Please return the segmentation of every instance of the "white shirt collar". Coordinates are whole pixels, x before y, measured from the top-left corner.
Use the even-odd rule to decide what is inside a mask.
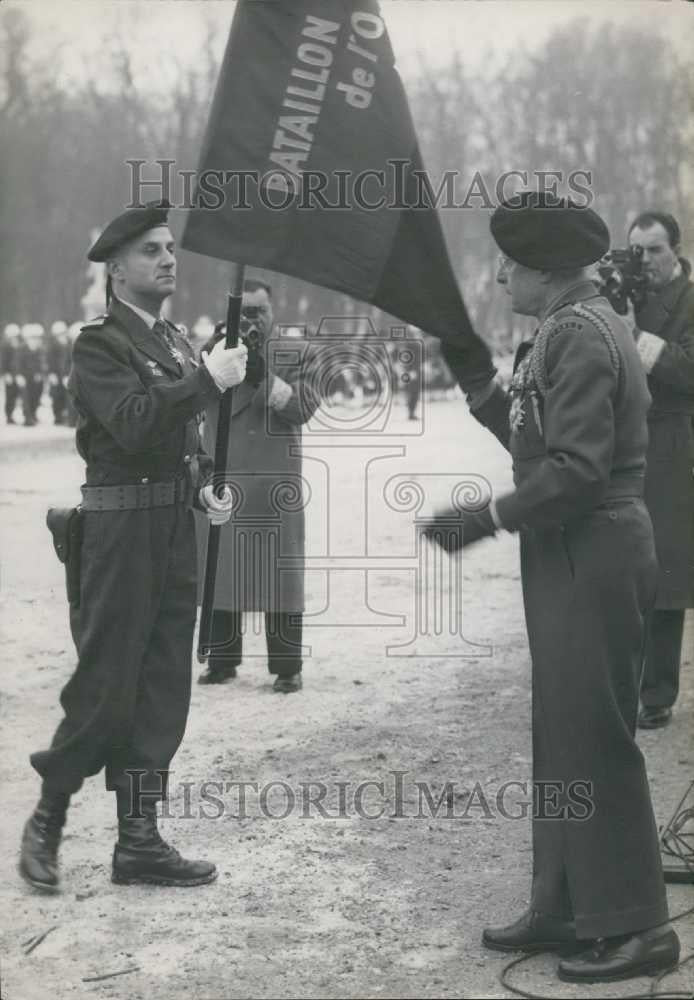
[[[155,316],[121,297],[115,296],[122,303],[133,311],[143,320],[151,331],[156,322],[162,320],[161,316]]]

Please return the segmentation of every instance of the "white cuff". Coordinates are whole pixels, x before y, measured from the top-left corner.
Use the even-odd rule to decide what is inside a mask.
[[[277,411],[280,411],[286,407],[293,393],[292,387],[282,379],[275,375],[273,378],[272,386],[268,398],[268,405]]]
[[[226,383],[221,383],[213,371],[212,371],[207,363],[207,356],[202,359],[208,372],[217,387],[221,393],[225,392],[227,387]]]
[[[636,341],[636,347],[646,373],[651,372],[666,344],[664,339],[643,330]]]
[[[495,500],[491,500],[489,507],[491,517],[495,527],[498,530],[505,530],[502,522],[498,514]]]
[[[470,410],[473,412],[484,404],[493,394],[498,384],[496,378],[492,378],[486,385],[472,392],[466,394],[466,401]]]

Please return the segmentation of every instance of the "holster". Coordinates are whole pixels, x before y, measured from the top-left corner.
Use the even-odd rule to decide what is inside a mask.
[[[67,598],[70,605],[74,607],[79,607],[80,601],[80,571],[84,516],[82,510],[78,507],[71,508],[50,508],[47,513],[46,522],[52,536],[54,548],[59,560],[65,565]]]

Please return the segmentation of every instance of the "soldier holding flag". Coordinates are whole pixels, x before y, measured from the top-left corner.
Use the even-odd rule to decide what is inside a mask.
[[[83,522],[77,668],[60,695],[64,714],[49,748],[32,754],[31,762],[43,780],[40,801],[24,828],[19,869],[26,881],[40,890],[57,891],[59,880],[57,855],[69,802],[87,777],[105,769],[107,789],[115,792],[119,838],[113,852],[113,882],[185,886],[206,883],[217,877],[214,864],[186,859],[162,840],[157,830],[156,801],[166,798],[168,767],[184,733],[190,697],[192,640],[196,614],[196,553],[192,506],[198,506],[216,524],[227,520],[232,509],[229,490],[219,498],[205,481],[211,462],[200,447],[196,415],[245,376],[246,349],[216,346],[200,366],[175,327],[160,316],[161,306],[176,288],[176,257],[165,206],[154,205],[124,213],[108,225],[89,252],[89,260],[107,262],[110,299],[107,313],[85,325],[74,345],[70,389],[78,412],[77,447],[86,464],[86,485],[82,487]]]

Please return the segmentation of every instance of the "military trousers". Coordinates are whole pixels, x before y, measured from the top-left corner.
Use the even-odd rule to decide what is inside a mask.
[[[79,664],[60,695],[64,716],[48,749],[31,754],[31,762],[49,788],[72,793],[78,790],[85,778],[105,768],[106,788],[123,791],[139,787],[155,798],[165,798],[168,767],[183,737],[190,700],[192,644],[196,613],[196,550],[193,512],[178,505],[154,509],[84,513],[84,535],[82,547],[79,621],[76,627]]]
[[[525,609],[532,664],[532,693],[533,773],[536,796],[539,788],[545,805],[534,812],[532,908],[541,913],[575,921],[578,938],[606,937],[637,932],[666,920],[668,915],[657,833],[643,757],[635,741],[646,620],[655,596],[657,569],[651,521],[642,500],[610,501],[586,515],[561,526],[521,532],[521,559]]]

